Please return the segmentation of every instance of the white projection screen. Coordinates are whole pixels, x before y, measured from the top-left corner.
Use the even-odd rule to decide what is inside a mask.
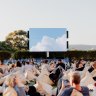
[[[29,51],[34,52],[56,52],[67,51],[67,47],[68,43],[67,45],[68,32],[66,28],[30,28],[29,31]]]

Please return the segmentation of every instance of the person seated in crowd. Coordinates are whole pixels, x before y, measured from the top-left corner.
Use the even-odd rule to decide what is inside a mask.
[[[39,76],[38,77],[39,80],[48,84],[52,85],[53,83],[52,79],[51,81],[49,77],[51,69],[50,70],[50,65],[48,64],[48,60],[46,60],[48,59],[44,60],[41,66],[41,72]]]
[[[78,63],[76,65],[76,70],[74,71],[83,71],[85,67],[85,62],[86,64],[85,60],[81,59],[80,59]]]
[[[15,84],[14,80],[15,78],[15,76],[13,75],[11,75],[7,77],[6,80],[5,84],[6,84],[5,90],[3,92],[3,96],[18,96],[17,93],[14,88]]]
[[[18,62],[17,60],[15,68],[11,71],[14,72],[21,70],[22,65],[19,60]]]
[[[28,95],[31,96],[41,96],[39,92],[37,92],[35,87],[33,86],[29,86]]]
[[[9,72],[13,72],[16,67],[16,65],[14,64],[10,64],[9,67]]]
[[[4,64],[3,65],[3,60],[0,60],[0,67],[3,71],[3,74],[6,75],[8,74],[8,66]]]
[[[56,67],[55,66],[55,62],[54,61],[52,62],[51,60],[50,64],[49,68],[50,66],[50,70],[48,71],[52,72]]]
[[[70,84],[71,82],[72,86],[72,87],[64,89],[64,91],[62,95],[60,96],[89,96],[89,91],[88,87],[84,86],[80,86],[80,84],[81,78],[79,73],[77,72],[74,72],[72,75]]]
[[[95,61],[93,62],[92,63],[90,67],[89,67],[85,73],[85,75],[83,79],[81,81],[81,85],[88,86],[89,84],[93,84],[92,85],[96,82],[96,61]]]
[[[63,60],[59,59],[57,64],[56,67],[60,66],[65,70],[66,70],[66,66],[65,65],[62,61]]]
[[[28,91],[28,88],[25,84],[24,86],[25,80],[21,78],[24,78],[18,74],[16,74],[15,77],[14,81],[15,83],[14,89],[16,90],[18,96],[26,96],[26,91]]]
[[[71,63],[71,67],[74,72],[76,69],[76,64],[78,63],[77,60],[73,60]]]
[[[30,81],[31,81],[37,78],[37,76],[41,73],[39,71],[32,62],[26,62],[25,66],[22,67],[23,72],[25,72],[26,78]],[[31,75],[30,76],[30,74],[31,74]]]
[[[4,76],[2,68],[0,68],[0,78]]]
[[[96,80],[96,62],[95,60],[93,64],[88,70],[90,74],[92,71],[93,73],[93,78],[95,82]],[[93,72],[93,71],[94,71],[95,72]]]
[[[63,76],[64,70],[61,66],[59,66],[53,70],[50,74],[49,77],[54,83],[54,85],[57,85],[58,80]]]
[[[95,68],[96,70],[96,61],[94,61],[88,70],[90,74],[92,71],[94,71]]]

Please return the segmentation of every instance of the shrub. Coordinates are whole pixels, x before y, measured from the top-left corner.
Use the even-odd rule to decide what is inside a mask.
[[[11,53],[7,51],[0,51],[0,60],[10,59],[9,58],[11,57]]]

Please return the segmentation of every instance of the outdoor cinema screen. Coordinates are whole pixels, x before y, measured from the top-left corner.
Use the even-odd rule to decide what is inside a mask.
[[[67,51],[67,32],[68,32],[66,28],[30,28],[29,31],[29,51],[36,52],[56,52],[63,51]]]

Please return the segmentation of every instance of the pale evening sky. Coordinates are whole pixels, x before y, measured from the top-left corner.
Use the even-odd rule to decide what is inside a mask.
[[[0,41],[5,40],[5,38],[8,34],[9,33],[15,30],[17,30],[21,29],[26,31],[27,30],[30,28],[51,28],[67,28],[69,31],[69,36],[70,34],[69,40],[70,44],[83,44],[96,45],[96,7],[96,0],[0,0]]]

